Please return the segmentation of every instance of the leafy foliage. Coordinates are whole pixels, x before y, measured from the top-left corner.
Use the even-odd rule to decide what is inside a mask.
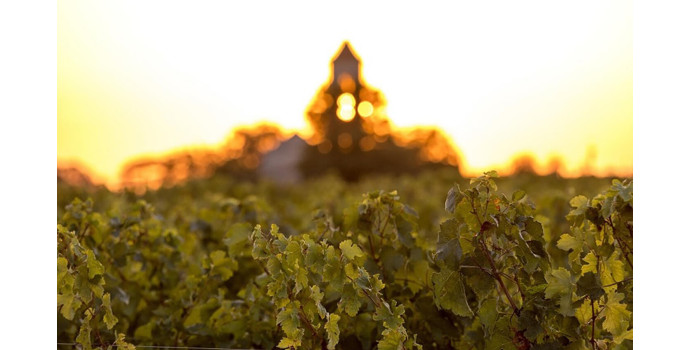
[[[84,348],[132,348],[136,345],[199,346],[246,348],[325,349],[348,348],[410,349],[421,348],[539,349],[632,349],[632,210],[633,206],[632,181],[614,181],[598,193],[587,192],[588,182],[580,195],[533,187],[525,180],[526,189],[516,188],[520,178],[501,179],[492,171],[469,181],[469,186],[445,185],[438,173],[395,182],[400,191],[366,191],[358,198],[351,192],[373,184],[347,185],[329,178],[294,191],[259,184],[227,186],[206,182],[150,193],[144,199],[125,194],[96,194],[97,201],[76,199],[58,210],[58,342],[77,342]],[[509,196],[499,192],[499,186],[514,189]]]

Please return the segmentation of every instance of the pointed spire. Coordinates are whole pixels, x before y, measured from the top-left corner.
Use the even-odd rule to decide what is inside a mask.
[[[344,41],[340,48],[339,53],[333,61],[333,62],[340,61],[351,61],[353,60],[358,62],[360,61],[359,57],[355,54],[353,49],[348,41]]]

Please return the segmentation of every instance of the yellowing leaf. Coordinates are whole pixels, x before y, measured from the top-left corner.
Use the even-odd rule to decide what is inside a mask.
[[[568,234],[563,233],[557,244],[557,247],[565,251],[570,251],[568,250],[572,249],[575,251],[580,251],[582,247],[583,243],[583,242]]]
[[[349,240],[345,240],[340,243],[339,247],[342,252],[344,256],[350,260],[354,259],[355,257],[364,256],[363,252],[362,251],[358,246],[354,245],[353,245],[352,241],[348,239]]]
[[[289,348],[299,348],[301,345],[301,339],[292,339],[287,337],[283,337],[277,346],[284,349]]]
[[[597,258],[593,252],[589,252],[585,257],[584,260],[586,264],[582,266],[581,275],[583,275],[588,272],[592,272],[592,273],[596,274],[598,269],[597,267],[598,263],[598,259]]]
[[[118,322],[118,318],[113,314],[111,306],[111,300],[110,295],[109,293],[105,293],[102,300],[103,306],[105,310],[105,314],[103,318],[103,320],[106,325],[108,329],[112,329],[114,325]]]
[[[105,271],[103,266],[96,258],[92,250],[88,250],[86,251],[87,261],[88,273],[89,279],[93,278],[97,275],[102,275]]]
[[[619,293],[608,294],[608,299],[605,305],[604,311],[602,313],[605,318],[602,325],[604,329],[608,331],[616,337],[621,336],[628,330],[629,323],[632,316],[632,312],[626,309],[626,304],[619,303],[624,299],[624,294]]]
[[[327,322],[325,326],[328,338],[328,343],[327,347],[329,350],[333,350],[339,341],[340,331],[338,325],[338,321],[340,320],[340,316],[336,314],[330,314]]]

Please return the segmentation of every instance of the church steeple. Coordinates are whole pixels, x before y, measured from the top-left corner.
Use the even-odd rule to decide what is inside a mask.
[[[344,41],[337,56],[332,61],[333,84],[337,83],[340,80],[349,78],[359,85],[360,81],[360,58],[355,54],[348,41]]]

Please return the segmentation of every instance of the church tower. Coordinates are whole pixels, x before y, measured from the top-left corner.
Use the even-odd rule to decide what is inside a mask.
[[[354,80],[355,84],[360,84],[360,67],[361,63],[359,58],[355,54],[350,45],[346,40],[342,45],[339,53],[336,58],[332,62],[332,69],[333,79],[332,84],[336,84],[340,80],[349,78]]]

